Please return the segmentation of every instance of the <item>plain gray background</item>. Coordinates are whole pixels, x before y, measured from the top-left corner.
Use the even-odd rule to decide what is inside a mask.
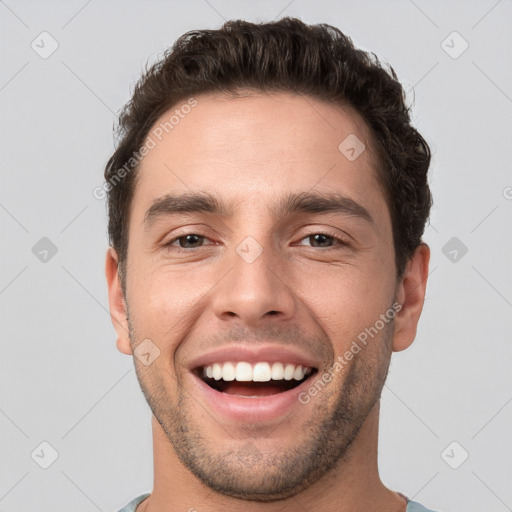
[[[512,314],[512,174],[511,169],[512,115],[512,0],[474,2],[402,0],[382,2],[306,0],[259,1],[207,0],[135,2],[82,0],[64,2],[0,1],[1,64],[0,87],[2,168],[0,193],[1,255],[0,294],[1,321],[0,390],[0,512],[116,511],[135,496],[152,489],[152,446],[149,409],[138,386],[131,358],[116,351],[114,331],[109,318],[104,263],[107,242],[105,201],[95,199],[91,191],[102,183],[103,168],[113,149],[112,125],[146,62],[152,63],[181,34],[191,29],[216,28],[232,17],[265,22],[288,14],[310,23],[332,23],[352,37],[356,45],[373,52],[393,66],[414,102],[413,120],[433,149],[430,181],[435,203],[424,238],[433,251],[426,300],[415,343],[408,350],[394,355],[382,400],[379,460],[383,483],[436,510],[450,512],[503,512],[512,509]],[[59,47],[48,57],[53,44]]]

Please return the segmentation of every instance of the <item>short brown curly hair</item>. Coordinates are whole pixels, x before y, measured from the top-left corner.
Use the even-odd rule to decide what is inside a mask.
[[[234,94],[243,89],[266,92],[294,92],[341,105],[349,105],[365,120],[372,134],[379,164],[377,174],[386,198],[392,222],[397,278],[402,277],[407,263],[420,243],[432,203],[427,177],[430,160],[430,149],[423,137],[412,126],[404,91],[392,67],[384,69],[376,55],[355,48],[351,40],[337,28],[326,24],[308,25],[298,19],[286,17],[276,22],[257,24],[241,20],[228,21],[219,30],[196,30],[185,33],[165,53],[163,58],[147,70],[137,83],[132,98],[124,107],[119,117],[117,148],[107,163],[104,174],[107,186],[109,222],[108,229],[111,244],[118,254],[120,277],[124,288],[125,263],[128,249],[128,225],[130,206],[136,181],[137,162],[132,157],[142,146],[151,128],[161,115],[179,102],[194,95],[217,92]]]

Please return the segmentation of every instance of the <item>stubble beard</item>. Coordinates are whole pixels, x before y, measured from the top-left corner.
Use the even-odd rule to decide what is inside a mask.
[[[147,373],[140,363],[135,362],[136,374],[144,396],[153,413],[182,464],[189,470],[206,486],[224,495],[246,500],[265,502],[282,500],[296,495],[350,459],[350,448],[370,412],[378,402],[388,373],[394,322],[389,322],[381,332],[379,337],[370,341],[381,346],[374,351],[374,358],[364,356],[365,347],[349,363],[341,388],[336,395],[336,383],[334,379],[313,398],[304,410],[311,407],[297,443],[281,451],[270,453],[259,447],[261,436],[254,437],[255,427],[238,428],[232,442],[227,431],[226,436],[231,447],[219,447],[219,443],[208,437],[208,429],[197,423],[190,412],[196,405],[195,398],[186,392],[177,374],[177,386],[179,396],[177,402],[169,400],[169,392],[165,384],[165,375]],[[133,330],[128,319],[132,346],[138,342],[133,335]]]

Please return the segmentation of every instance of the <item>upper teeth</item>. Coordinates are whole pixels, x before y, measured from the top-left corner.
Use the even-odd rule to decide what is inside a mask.
[[[312,369],[301,365],[285,364],[278,362],[271,364],[267,362],[259,362],[252,365],[248,362],[226,362],[224,363],[216,363],[203,367],[203,375],[216,380],[233,381],[233,380],[246,382],[250,381],[259,382],[264,382],[272,380],[301,380],[310,373]]]

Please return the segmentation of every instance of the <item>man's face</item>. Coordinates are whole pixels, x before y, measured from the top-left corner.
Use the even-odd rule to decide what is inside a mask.
[[[248,97],[197,96],[197,104],[164,136],[143,160],[131,207],[126,292],[132,350],[147,338],[161,353],[149,366],[135,357],[137,376],[148,403],[182,463],[208,486],[226,494],[254,500],[278,499],[296,494],[340,463],[366,419],[378,410],[378,400],[387,372],[393,336],[393,321],[377,323],[395,302],[397,285],[390,215],[374,169],[376,165],[366,125],[355,113],[308,97],[287,94],[253,95]],[[166,195],[180,195],[208,194],[214,196],[224,212],[193,211],[171,212],[168,204],[155,208],[145,224],[146,212]],[[318,207],[283,210],[287,199],[295,194],[340,195],[363,207],[344,211]],[[333,364],[375,323],[380,327],[356,355],[332,372]],[[367,148],[354,161],[353,143],[355,135]],[[154,125],[167,121],[180,104],[175,106]],[[318,385],[330,368],[331,382]],[[348,137],[349,148],[339,145]],[[317,383],[317,392],[307,392]]]

